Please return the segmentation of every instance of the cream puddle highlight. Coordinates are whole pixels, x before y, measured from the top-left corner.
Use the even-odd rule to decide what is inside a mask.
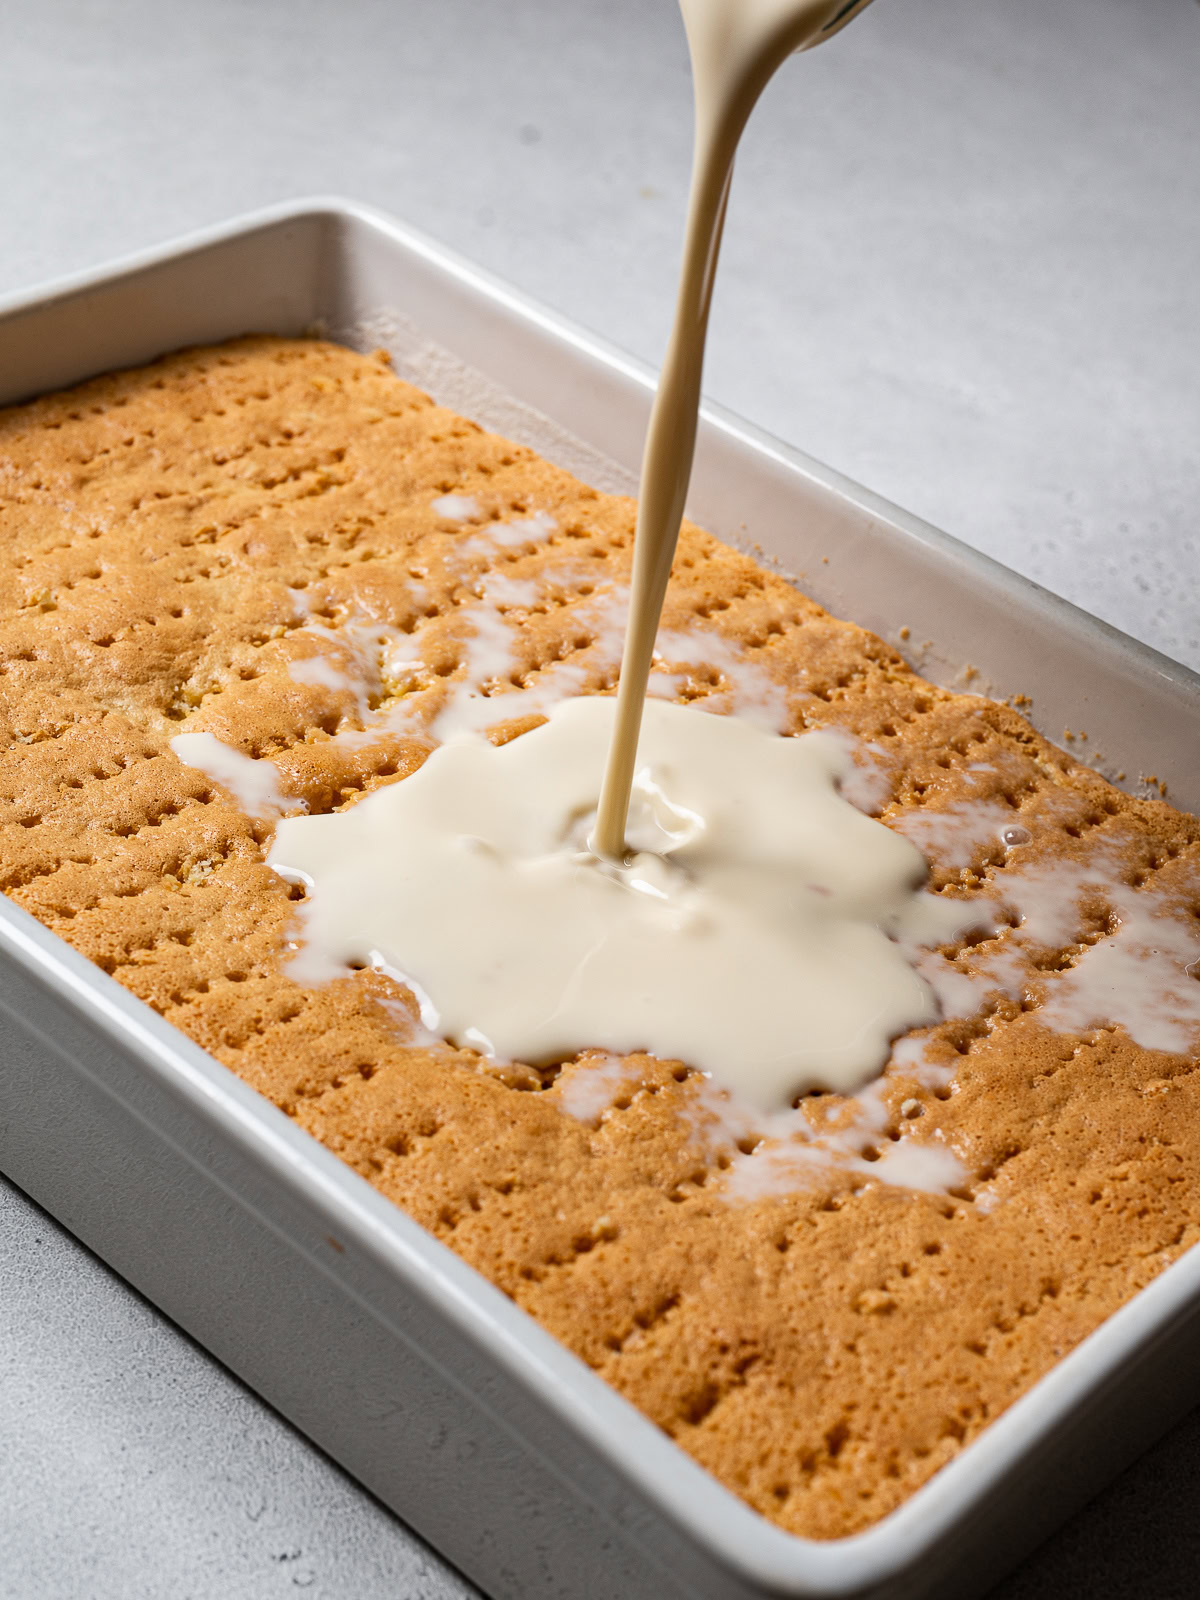
[[[612,699],[586,696],[558,705],[545,725],[499,748],[469,733],[441,746],[418,772],[339,813],[281,822],[268,860],[276,870],[311,889],[301,913],[303,946],[291,970],[304,982],[367,962],[411,986],[428,1029],[487,1056],[539,1065],[597,1050],[683,1060],[763,1110],[780,1110],[809,1086],[851,1091],[881,1070],[896,1034],[937,1017],[935,997],[905,956],[906,949],[950,940],[975,918],[974,908],[924,893],[925,862],[915,847],[844,800],[836,786],[852,765],[843,741],[818,733],[783,740],[738,720],[656,702],[648,703],[629,831],[633,852],[623,864],[604,863],[586,848],[614,718]]]

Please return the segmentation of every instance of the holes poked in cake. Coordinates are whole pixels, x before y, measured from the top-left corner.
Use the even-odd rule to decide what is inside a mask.
[[[554,1100],[565,1114],[581,1122],[597,1125],[609,1109],[627,1109],[642,1086],[648,1063],[604,1052],[586,1051],[563,1063],[554,1086]]]
[[[1006,860],[1009,851],[1031,840],[1030,830],[1015,822],[1013,808],[1001,802],[986,800],[956,801],[941,809],[913,808],[903,810],[889,820],[893,826],[913,840],[946,881],[968,869],[979,876],[983,867],[998,865]]]
[[[604,1216],[591,1225],[576,1232],[561,1245],[542,1254],[535,1260],[526,1261],[518,1270],[517,1276],[521,1285],[542,1285],[553,1276],[567,1273],[585,1258],[620,1239],[620,1230],[610,1217]]]
[[[612,1355],[620,1355],[632,1344],[641,1344],[677,1312],[681,1304],[681,1295],[677,1289],[658,1291],[654,1297],[633,1312],[626,1327],[621,1331],[612,1330],[603,1341],[606,1348]]]

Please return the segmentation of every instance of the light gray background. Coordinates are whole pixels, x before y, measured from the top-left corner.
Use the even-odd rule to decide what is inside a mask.
[[[883,0],[829,47],[789,64],[757,112],[739,165],[714,316],[707,388],[715,398],[1165,651],[1200,667],[1200,373],[1200,7],[1192,0]],[[669,311],[689,144],[687,64],[673,0],[38,0],[0,0],[0,295],[262,204],[305,193],[338,192],[388,209],[641,356],[659,359]],[[0,1183],[0,1597],[17,1600],[182,1596],[219,1600],[308,1592],[357,1600],[445,1600],[473,1592],[355,1486],[16,1192]],[[1195,1596],[1200,1549],[1200,1424],[1191,1420],[998,1592],[1006,1600],[1062,1596]]]

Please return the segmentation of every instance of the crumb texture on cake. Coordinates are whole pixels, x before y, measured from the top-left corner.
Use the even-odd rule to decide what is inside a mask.
[[[273,825],[168,748],[180,732],[204,732],[276,768],[282,792],[326,812],[413,771],[429,752],[440,716],[462,713],[501,740],[532,726],[554,693],[611,691],[634,509],[450,413],[392,375],[385,360],[316,341],[250,338],[180,354],[0,413],[0,740],[3,891],[244,1078],[515,1299],[729,1487],[785,1529],[824,1539],[858,1531],[898,1504],[1090,1331],[1196,1240],[1200,1216],[1200,1113],[1195,1052],[1144,1048],[1112,1024],[1072,1033],[1041,1015],[1082,957],[1113,929],[1113,897],[1098,877],[1041,946],[1004,925],[939,957],[981,992],[977,1007],[921,1033],[920,1060],[947,1069],[934,1088],[899,1049],[879,1086],[877,1127],[853,1167],[815,1164],[789,1185],[731,1201],[723,1179],[746,1153],[714,1114],[708,1086],[679,1063],[585,1056],[548,1070],[498,1066],[422,1037],[406,990],[370,970],[316,989],[288,978],[285,954],[297,894],[263,864]],[[1200,825],[1161,802],[1129,798],[1043,739],[1010,707],[930,686],[879,638],[833,617],[751,559],[685,526],[667,606],[664,689],[726,708],[747,688],[773,698],[788,731],[837,725],[864,743],[887,782],[878,812],[930,850],[936,889],[951,896],[1002,895],[1005,879],[1098,861],[1126,894],[1152,892],[1181,919],[1200,917]],[[901,1135],[948,1144],[969,1176],[953,1194],[919,1192],[871,1180],[870,1164]],[[827,1095],[808,1104],[823,1127],[854,1126],[854,1103]],[[961,819],[1011,816],[1016,845]]]

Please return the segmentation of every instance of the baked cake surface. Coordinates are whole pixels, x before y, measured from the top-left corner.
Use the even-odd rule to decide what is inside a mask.
[[[1200,1214],[1200,1093],[1188,951],[1200,935],[1200,823],[1158,801],[1131,799],[1042,738],[1012,708],[930,686],[879,638],[831,617],[784,581],[690,525],[684,528],[665,616],[664,687],[726,709],[746,694],[771,700],[789,729],[844,727],[881,783],[876,811],[927,850],[939,892],[996,901],[998,928],[931,957],[952,1016],[900,1042],[881,1084],[858,1100],[811,1098],[801,1113],[828,1136],[824,1158],[788,1166],[680,1063],[586,1055],[552,1070],[496,1066],[423,1035],[407,991],[369,970],[313,989],[286,973],[296,894],[263,864],[273,819],[244,811],[232,791],[170,753],[173,736],[199,730],[276,768],[281,790],[324,812],[413,772],[454,716],[506,739],[533,725],[553,696],[613,687],[635,509],[448,412],[393,376],[384,360],[317,342],[252,338],[171,358],[0,413],[0,721],[3,890],[259,1090],[509,1294],[751,1505],[790,1531],[825,1539],[859,1530],[899,1503],[1076,1343],[1196,1240]],[[1146,1016],[1091,1016],[1084,974],[1144,906],[1161,920],[1182,977],[1164,1000],[1147,971]],[[964,1174],[950,1193],[915,1190],[871,1175],[904,1140],[948,1146]]]

